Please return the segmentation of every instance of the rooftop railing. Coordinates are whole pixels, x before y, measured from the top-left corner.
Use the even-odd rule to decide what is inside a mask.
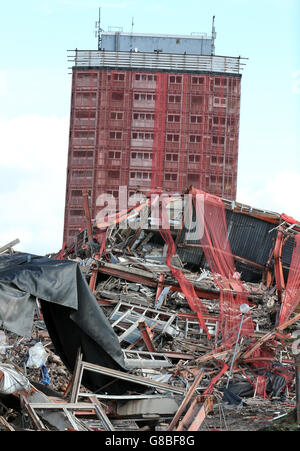
[[[147,69],[157,71],[162,71],[167,70],[191,72],[197,71],[236,74],[240,74],[246,64],[244,62],[246,58],[210,55],[196,55],[180,54],[133,52],[94,50],[71,50],[68,55],[68,61],[73,63],[73,67],[78,68],[96,67],[103,68],[134,69]]]

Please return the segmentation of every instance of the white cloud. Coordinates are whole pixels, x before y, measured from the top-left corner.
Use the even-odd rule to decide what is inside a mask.
[[[66,160],[66,156],[68,129],[68,123],[67,118],[59,118],[55,116],[49,117],[44,117],[36,115],[26,115],[8,120],[0,119],[1,152],[4,158],[1,161],[1,167],[10,168],[19,168],[25,171],[39,171],[44,168],[56,169],[59,163]]]
[[[273,211],[280,214],[284,213],[300,222],[300,205],[299,198],[300,172],[296,171],[286,171],[282,173],[278,172],[268,178],[262,183],[250,185],[246,185],[241,179],[238,188],[237,200],[242,203],[247,204],[253,207],[260,208],[266,210]]]
[[[39,254],[58,251],[62,244],[66,179],[67,152],[69,124],[67,118],[31,116],[23,116],[9,120],[0,119],[1,155],[0,180],[1,184],[0,201],[1,214],[0,233],[0,243],[4,244],[14,239],[19,238],[21,242],[16,249]]]

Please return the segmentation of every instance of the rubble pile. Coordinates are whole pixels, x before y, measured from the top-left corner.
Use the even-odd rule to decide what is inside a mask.
[[[208,431],[297,429],[299,422],[297,418],[299,385],[296,376],[299,363],[295,351],[295,340],[300,323],[300,316],[297,309],[287,321],[279,324],[280,300],[278,285],[274,277],[261,277],[254,281],[247,280],[242,268],[233,276],[243,284],[247,297],[247,313],[241,309],[239,315],[240,327],[233,342],[224,342],[220,329],[220,287],[216,281],[222,276],[211,272],[207,264],[197,265],[180,256],[180,251],[172,255],[172,269],[168,260],[168,247],[155,231],[123,229],[114,225],[108,229],[100,236],[92,241],[85,237],[69,248],[64,248],[59,254],[46,256],[54,266],[64,265],[67,271],[74,266],[79,269],[81,276],[76,272],[78,305],[67,302],[64,308],[78,310],[77,316],[72,313],[69,317],[81,328],[78,336],[71,332],[63,314],[56,325],[54,312],[49,316],[42,296],[37,296],[31,337],[23,337],[2,325],[0,340],[0,430],[129,431]],[[205,327],[201,326],[198,313],[192,309],[173,268],[181,273],[201,300]],[[245,314],[251,314],[254,330],[252,334],[239,336]],[[85,284],[91,295],[80,299]],[[257,268],[257,263],[244,259],[242,263]],[[15,252],[10,248],[0,255],[4,258]],[[35,258],[26,256],[26,264],[30,265]],[[273,270],[270,259],[266,274]],[[62,302],[52,297],[50,301],[56,304]],[[88,319],[87,311],[91,324],[81,324]],[[100,330],[106,331],[98,341]]]

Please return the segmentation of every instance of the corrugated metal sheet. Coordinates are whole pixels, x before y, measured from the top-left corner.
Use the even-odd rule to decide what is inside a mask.
[[[274,225],[259,219],[255,218],[239,213],[232,212],[227,210],[226,214],[228,227],[229,236],[232,252],[234,254],[260,264],[265,265],[267,262],[276,237],[276,232],[274,229]]]
[[[253,217],[249,215],[235,212],[230,210],[226,210],[226,215],[229,239],[233,255],[241,257],[261,265],[266,265],[273,249],[275,243],[277,232],[273,223]],[[178,254],[183,263],[198,265],[203,268],[206,264],[204,254],[201,248],[182,248],[179,244],[187,243],[200,244],[200,240],[190,241],[186,240],[187,230],[183,228],[179,241]],[[236,262],[236,267],[243,275],[243,280],[248,281],[261,277],[261,271],[243,263]],[[288,270],[291,260],[294,246],[294,242],[293,238],[289,238],[283,247],[282,262],[286,268],[285,275],[287,275]]]
[[[286,242],[283,248],[282,257],[282,262],[283,266],[289,266],[291,262],[293,252],[295,245],[295,241],[294,239],[290,237]]]

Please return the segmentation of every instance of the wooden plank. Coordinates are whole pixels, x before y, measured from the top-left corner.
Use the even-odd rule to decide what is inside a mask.
[[[15,431],[15,430],[6,420],[3,416],[0,416],[0,422],[7,430],[11,431]]]
[[[204,375],[205,374],[203,369],[201,369],[197,375],[193,383],[187,393],[187,394],[181,404],[176,413],[167,430],[170,431],[174,430],[175,427],[180,417],[184,411],[191,399],[192,399],[193,395]]]
[[[20,243],[20,240],[18,239],[15,240],[5,245],[0,248],[0,254],[4,252],[9,249],[10,249],[14,246]]]

